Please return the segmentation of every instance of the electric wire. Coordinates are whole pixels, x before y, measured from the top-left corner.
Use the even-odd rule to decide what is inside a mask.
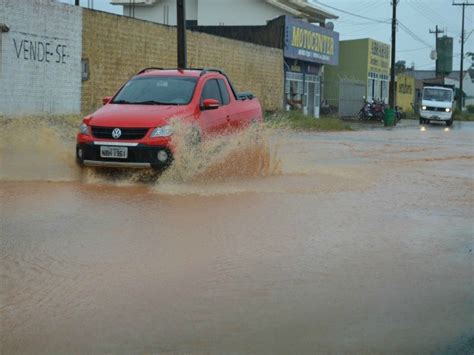
[[[401,50],[397,50],[397,53],[406,52],[413,52],[429,48],[433,47],[431,46],[425,46],[423,47],[411,49]]]
[[[344,10],[326,4],[319,1],[320,0],[315,0],[315,3],[320,5],[331,9],[337,11],[356,17],[368,20],[379,23],[390,23],[387,21],[391,21],[389,19],[385,20],[380,20],[372,18],[357,14]]]
[[[432,47],[432,45],[419,37],[419,36],[412,31],[399,20],[397,20],[397,22],[400,28],[403,30],[413,39],[425,45],[425,46]]]

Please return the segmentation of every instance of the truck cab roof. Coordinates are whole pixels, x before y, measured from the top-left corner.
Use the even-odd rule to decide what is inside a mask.
[[[228,79],[226,74],[222,70],[213,68],[189,68],[185,69],[173,68],[167,68],[149,67],[151,68],[146,68],[139,71],[135,76],[176,76],[199,77],[205,75],[203,74],[212,73],[216,73],[222,75]]]

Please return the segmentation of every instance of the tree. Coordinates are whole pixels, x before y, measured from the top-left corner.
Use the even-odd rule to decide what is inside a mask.
[[[406,65],[406,61],[402,60],[400,60],[395,63],[395,70],[398,74],[399,73],[403,72],[407,70]]]

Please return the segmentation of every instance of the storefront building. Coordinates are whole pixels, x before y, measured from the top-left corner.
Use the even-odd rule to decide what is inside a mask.
[[[363,39],[340,41],[340,57],[338,66],[328,66],[325,71],[324,90],[324,98],[331,106],[338,107],[341,105],[351,105],[351,109],[345,109],[344,112],[349,112],[353,115],[353,111],[361,107],[364,97],[368,100],[378,99],[388,103],[390,72],[390,45],[368,38]],[[352,102],[347,103],[341,94],[343,87],[346,98],[352,92]]]
[[[301,110],[306,114],[313,117],[319,117],[320,113],[321,99],[321,79],[323,72],[324,65],[337,65],[339,57],[339,34],[326,28],[310,24],[290,17],[285,17],[285,44],[284,48],[285,78],[285,84],[284,101],[286,110]]]
[[[334,66],[338,64],[339,56],[339,33],[322,26],[315,25],[292,17],[286,14],[268,22],[266,26],[196,26],[189,28],[192,30],[272,47],[282,49],[283,53],[285,81],[284,90],[281,94],[283,107],[287,110],[299,110],[310,116],[319,117],[321,104],[321,85],[325,65]]]

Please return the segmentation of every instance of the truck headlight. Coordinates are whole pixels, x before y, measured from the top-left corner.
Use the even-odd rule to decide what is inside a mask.
[[[87,125],[88,124],[82,123],[79,128],[80,133],[85,135],[89,135],[89,129]]]
[[[171,126],[167,125],[160,127],[156,127],[151,134],[151,136],[152,138],[157,137],[168,137],[172,135],[173,133],[173,129]]]
[[[426,106],[422,106],[422,110],[426,110],[428,108]]]
[[[445,111],[449,113],[450,111],[451,113],[451,108],[446,108]]]

